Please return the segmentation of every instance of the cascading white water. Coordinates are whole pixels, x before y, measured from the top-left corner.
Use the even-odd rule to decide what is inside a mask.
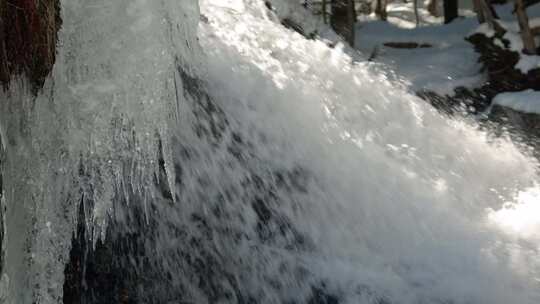
[[[531,219],[513,219],[522,222],[521,235],[508,236],[497,224],[512,220],[506,218],[512,211],[500,210],[506,201],[534,212],[538,205],[536,161],[525,156],[511,143],[503,139],[489,139],[472,124],[443,118],[422,101],[405,93],[401,85],[389,83],[375,67],[365,63],[351,64],[349,57],[317,40],[309,41],[298,34],[276,25],[261,2],[256,0],[233,1],[201,0],[202,13],[209,21],[201,26],[201,43],[208,54],[212,92],[229,114],[248,129],[259,129],[277,141],[267,148],[274,158],[286,163],[300,163],[309,168],[317,181],[299,214],[289,214],[297,227],[315,241],[320,260],[310,267],[319,271],[349,303],[359,303],[355,290],[360,286],[370,286],[396,303],[450,302],[457,303],[536,303],[540,295],[537,233],[539,214],[530,214]],[[290,1],[270,1],[285,5],[296,5]]]
[[[79,202],[91,202],[84,215],[91,243],[106,235],[109,220],[120,233],[106,242],[118,242],[123,233],[137,239],[126,251],[130,276],[121,279],[134,283],[130,300],[139,303],[332,303],[539,303],[540,245],[537,232],[538,216],[532,215],[518,225],[513,218],[537,207],[537,164],[505,139],[489,139],[470,123],[445,119],[368,63],[351,64],[350,56],[317,40],[309,40],[279,25],[261,0],[200,0],[203,16],[198,35],[204,55],[195,40],[198,9],[195,1],[110,1],[62,1],[64,24],[60,37],[58,62],[44,90],[35,101],[18,85],[0,97],[0,124],[5,157],[1,160],[4,189],[2,203],[6,208],[5,268],[0,289],[0,298],[7,303],[61,303],[64,269]],[[295,16],[292,1],[274,0],[280,14]],[[90,304],[110,290],[91,291]],[[504,204],[517,204],[516,209],[501,209]],[[91,277],[85,277],[86,288],[91,288]],[[316,28],[318,22],[302,20]]]

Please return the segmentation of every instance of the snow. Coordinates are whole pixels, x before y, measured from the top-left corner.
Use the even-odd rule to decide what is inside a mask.
[[[388,19],[387,17],[388,22],[403,28],[416,28],[416,20],[414,14],[413,1],[407,3],[400,1],[396,1],[391,3],[388,3],[387,7]],[[419,3],[418,8],[420,25],[436,24],[440,24],[444,17],[435,17],[430,14],[422,3],[422,1],[418,1]]]
[[[502,22],[501,25],[508,31],[504,34],[503,38],[509,41],[509,49],[516,52],[520,55],[520,59],[516,65],[515,68],[519,70],[524,74],[526,74],[533,69],[540,68],[540,56],[536,55],[528,55],[523,53],[524,46],[523,41],[521,36],[518,22],[514,20],[510,21]],[[530,18],[529,24],[532,28],[540,25],[540,18]],[[534,5],[532,10],[528,12],[529,16],[535,16],[534,13],[540,14],[540,9],[534,9]],[[536,39],[537,46],[540,40],[537,37]]]
[[[513,92],[501,93],[494,97],[493,101],[493,105],[498,105],[510,108],[514,110],[526,113],[531,113],[540,114],[540,92],[531,90],[527,90],[519,92]]]
[[[519,26],[515,21],[516,16],[514,12],[514,2],[510,2],[502,5],[495,5],[493,6],[497,13],[497,14],[501,20],[515,24],[515,29],[518,30]],[[531,24],[536,26],[534,19],[540,16],[540,4],[534,4],[534,5],[527,7],[527,13],[529,17],[529,21],[534,23]]]
[[[482,34],[485,36],[490,38],[494,36],[495,35],[495,31],[491,26],[490,24],[486,23],[481,23],[472,33],[471,31],[470,35],[477,34]]]
[[[531,70],[540,68],[540,56],[536,55],[532,56],[530,55],[520,54],[520,59],[516,65],[515,68],[521,71],[523,74],[527,74]]]
[[[508,49],[518,53],[520,57],[520,59],[516,65],[515,68],[526,74],[533,69],[540,68],[540,56],[536,55],[527,55],[522,52],[524,48],[523,41],[521,37],[519,25],[513,12],[514,8],[512,4],[507,4],[503,5],[498,5],[494,6],[500,19],[498,22],[506,31],[502,38],[509,42]],[[540,5],[536,4],[527,8],[527,13],[529,17],[529,26],[532,28],[540,25]],[[485,23],[480,25],[470,33],[481,33],[488,37],[494,37],[495,31],[487,24]],[[504,49],[508,48],[497,38],[494,43]],[[537,36],[536,40],[537,46],[540,41]]]
[[[461,86],[471,88],[477,87],[485,81],[485,77],[480,72],[481,67],[478,61],[479,55],[473,50],[472,45],[463,39],[478,26],[474,18],[457,19],[450,24],[444,26],[438,25],[427,25],[412,29],[400,27],[400,23],[393,22],[371,21],[360,22],[357,27],[356,42],[356,47],[365,54],[376,54],[374,61],[390,68],[397,76],[397,81],[405,81],[411,91],[419,91],[425,89],[434,91],[442,95],[453,95],[455,88]],[[398,49],[383,46],[387,42],[415,42],[419,44],[428,44],[432,47],[411,49]]]
[[[504,19],[498,23],[506,30],[502,38],[508,42],[508,47],[506,47],[500,39],[496,38],[494,43],[504,49],[508,49],[518,53],[520,57],[519,61],[516,63],[515,68],[519,70],[524,74],[526,74],[533,69],[540,68],[540,56],[536,55],[528,55],[523,53],[524,46],[517,21],[505,21]],[[488,37],[494,37],[495,31],[489,27],[489,26],[485,23],[478,26],[472,33],[478,33],[483,34]],[[540,18],[534,18],[529,21],[531,27],[537,26],[540,22]]]

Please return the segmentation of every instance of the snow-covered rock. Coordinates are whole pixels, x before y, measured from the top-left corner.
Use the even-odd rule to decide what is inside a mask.
[[[497,105],[507,107],[520,112],[529,113],[540,114],[540,91],[528,90],[517,92],[508,92],[499,94],[494,97],[493,101],[493,105]]]

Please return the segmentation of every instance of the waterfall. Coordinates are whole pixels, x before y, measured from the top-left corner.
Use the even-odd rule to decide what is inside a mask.
[[[62,2],[63,27],[59,35],[58,56],[53,72],[36,98],[28,92],[24,80],[17,80],[0,97],[3,250],[0,301],[7,303],[400,303],[539,303],[540,245],[538,215],[516,224],[516,218],[539,207],[537,162],[514,143],[479,130],[473,122],[446,118],[405,90],[403,84],[389,81],[388,72],[374,64],[352,60],[351,50],[339,45],[330,48],[324,39],[310,40],[278,24],[281,14],[289,14],[324,37],[331,31],[305,14],[291,15],[291,1],[273,0],[278,10],[273,12],[258,0],[157,0],[67,0]]]

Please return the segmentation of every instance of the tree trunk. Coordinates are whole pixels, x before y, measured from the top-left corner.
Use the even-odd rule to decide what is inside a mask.
[[[524,51],[528,54],[536,54],[536,48],[535,44],[534,37],[530,28],[527,14],[526,13],[524,4],[523,0],[515,0],[515,10],[519,24],[522,38],[524,46]]]
[[[323,20],[324,24],[327,24],[327,0],[322,0],[322,10]]]
[[[495,28],[494,24],[495,22],[495,17],[493,13],[493,9],[491,7],[486,1],[487,0],[475,0],[474,4],[475,4],[477,11],[479,23],[487,22],[492,28]]]
[[[387,13],[386,9],[387,5],[387,0],[376,0],[375,14],[380,17],[381,20],[387,20]]]
[[[414,2],[414,9],[415,17],[416,27],[418,27],[420,22],[418,8],[418,1],[420,0],[413,0]]]
[[[482,0],[473,0],[474,11],[476,12],[478,21],[480,25],[486,21],[486,19],[484,15],[484,11],[483,10],[480,1]]]
[[[352,46],[354,45],[354,27],[356,19],[356,13],[354,7],[354,0],[332,0],[331,4],[332,6],[332,12],[330,20],[331,25],[334,30],[341,36]]]
[[[458,0],[444,0],[443,5],[444,3],[444,12],[445,24],[449,23],[458,17]]]
[[[490,28],[495,30],[496,32],[501,34],[505,32],[505,29],[500,25],[498,21],[497,22],[498,17],[495,11],[491,5],[487,0],[474,0],[473,2],[475,11],[477,15],[478,22],[481,24],[486,22],[490,27]]]
[[[438,0],[430,0],[427,6],[427,9],[430,14],[435,17],[439,17],[440,15],[438,5]]]

